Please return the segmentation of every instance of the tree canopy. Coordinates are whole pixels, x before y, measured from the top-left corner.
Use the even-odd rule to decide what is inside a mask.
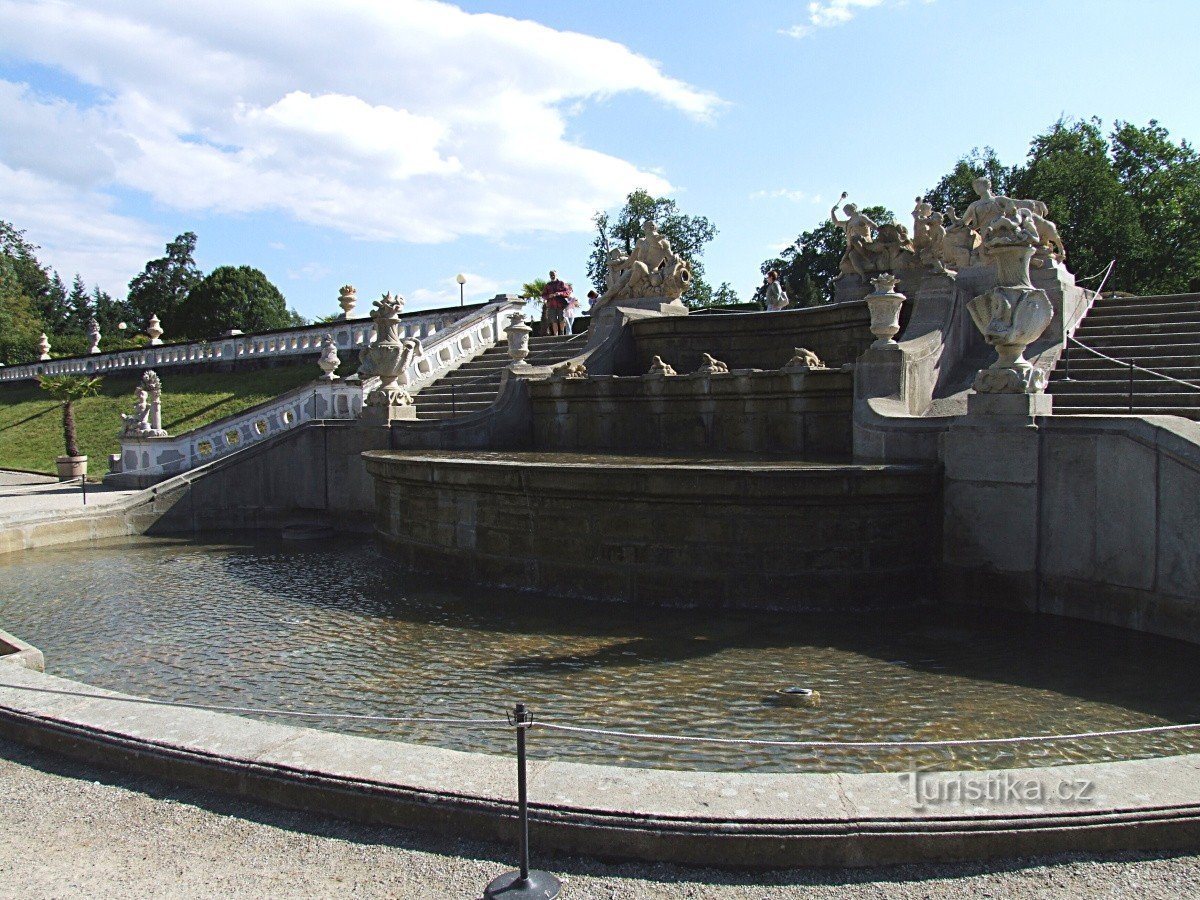
[[[145,268],[129,283],[128,302],[140,328],[145,327],[152,315],[156,315],[175,333],[189,333],[179,325],[179,311],[190,291],[199,284],[203,276],[193,258],[197,240],[196,234],[190,231],[179,235],[166,245],[164,257],[147,261]]]
[[[219,266],[191,289],[175,312],[177,330],[195,339],[211,338],[227,330],[257,331],[284,328],[297,324],[294,315],[288,310],[284,296],[263,272],[252,266]]]
[[[598,212],[593,219],[597,231],[588,263],[588,275],[595,290],[602,295],[607,289],[607,254],[610,248],[617,247],[627,254],[631,253],[647,221],[654,221],[659,231],[670,241],[672,250],[688,261],[693,278],[682,299],[691,307],[708,306],[714,293],[705,279],[702,258],[705,246],[718,234],[717,228],[705,217],[680,213],[675,200],[663,197],[656,198],[643,190],[636,190],[629,194],[623,207],[613,217],[606,212]]]

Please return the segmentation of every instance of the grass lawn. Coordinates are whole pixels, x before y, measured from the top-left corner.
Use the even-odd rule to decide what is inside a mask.
[[[169,368],[160,373],[163,383],[162,409],[163,427],[172,435],[185,432],[274,397],[314,380],[320,373],[311,361],[294,365],[226,373],[173,374]],[[55,473],[55,457],[64,454],[61,408],[33,381],[0,385],[0,467]],[[89,476],[101,477],[107,470],[107,455],[119,452],[120,413],[132,413],[135,400],[133,391],[141,376],[141,371],[106,376],[99,395],[74,404],[79,451],[89,457]]]

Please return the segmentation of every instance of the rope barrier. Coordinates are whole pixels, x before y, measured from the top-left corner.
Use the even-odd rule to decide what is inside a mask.
[[[1200,390],[1200,384],[1185,381],[1155,370],[1140,366],[1130,360],[1120,360],[1109,356],[1081,342],[1073,336],[1067,339],[1073,344],[1103,359],[1135,370],[1195,389]]]

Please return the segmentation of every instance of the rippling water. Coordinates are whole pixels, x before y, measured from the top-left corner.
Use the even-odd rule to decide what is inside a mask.
[[[553,599],[406,574],[364,540],[340,539],[309,544],[241,537],[233,541],[140,539],[0,555],[0,625],[45,651],[48,672],[101,686],[163,699],[389,715],[496,716],[520,698],[541,718],[624,730],[775,739],[866,740],[935,739],[1062,733],[1199,721],[1200,647],[1079,622],[1021,615],[925,609],[903,614],[815,615],[645,609]],[[531,755],[584,761],[672,768],[784,771],[870,771],[1058,764],[1200,751],[1200,733],[950,750],[829,752],[611,740],[534,730]],[[325,727],[467,750],[512,753],[508,732],[342,722]],[[777,702],[775,689],[794,685],[820,691],[820,705],[793,706]]]

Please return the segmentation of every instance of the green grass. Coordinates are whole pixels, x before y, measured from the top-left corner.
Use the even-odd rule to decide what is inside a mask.
[[[227,373],[172,374],[169,368],[159,373],[163,383],[162,411],[163,427],[172,435],[193,429],[275,397],[315,379],[319,373],[311,361],[296,365]],[[64,454],[61,406],[49,398],[35,382],[0,385],[0,467],[55,473],[55,457]],[[90,475],[101,476],[107,469],[107,455],[119,452],[120,413],[131,413],[135,402],[133,391],[142,373],[106,376],[99,395],[74,404],[79,451],[89,456]]]

